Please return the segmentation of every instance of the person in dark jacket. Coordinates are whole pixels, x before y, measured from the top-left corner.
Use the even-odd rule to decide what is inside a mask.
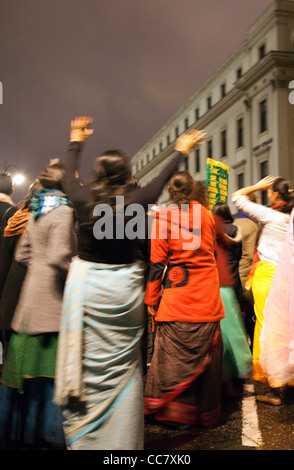
[[[3,237],[3,233],[9,219],[17,210],[10,196],[12,195],[13,191],[13,186],[11,176],[5,172],[1,172],[0,175],[0,248]],[[0,327],[0,376],[2,369],[2,358],[5,342],[4,334]],[[1,297],[1,290],[0,295]]]
[[[2,238],[3,231],[6,225],[8,220],[17,210],[10,196],[12,195],[13,191],[12,179],[9,174],[5,173],[0,173],[0,236]],[[1,244],[1,238],[0,239]]]

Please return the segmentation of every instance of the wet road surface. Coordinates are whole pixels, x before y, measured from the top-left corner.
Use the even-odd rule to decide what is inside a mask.
[[[218,426],[213,429],[208,429],[197,427],[187,430],[173,429],[167,426],[150,424],[145,424],[145,450],[150,451],[169,450],[167,451],[181,450],[185,451],[202,450],[294,450],[294,388],[285,388],[281,407],[268,404],[260,403],[255,400],[255,395],[261,393],[265,390],[263,385],[247,383],[244,387],[240,397],[223,401],[221,420]]]

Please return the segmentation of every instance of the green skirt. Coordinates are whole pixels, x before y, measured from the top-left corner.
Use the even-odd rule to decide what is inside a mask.
[[[2,375],[2,382],[8,386],[17,389],[21,394],[24,390],[24,380],[29,378],[40,377],[47,377],[54,378],[57,352],[58,337],[58,333],[46,333],[38,335],[29,335],[21,333],[17,333],[13,332],[10,338],[7,355],[4,368]]]
[[[225,311],[225,317],[220,323],[223,340],[224,353],[223,358],[223,380],[224,382],[234,377],[245,378],[250,376],[252,368],[252,355],[248,343],[246,331],[241,314],[240,309],[233,287],[228,286],[226,287],[221,287],[220,291]]]

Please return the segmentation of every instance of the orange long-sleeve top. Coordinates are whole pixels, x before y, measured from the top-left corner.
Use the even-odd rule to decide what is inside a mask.
[[[185,209],[176,207],[163,209],[157,213],[152,225],[151,238],[151,262],[145,297],[145,301],[147,305],[159,306],[156,317],[156,321],[172,321],[207,322],[218,321],[224,317],[224,311],[219,288],[219,279],[215,257],[216,243],[216,236],[214,219],[210,212],[196,201],[192,201]]]

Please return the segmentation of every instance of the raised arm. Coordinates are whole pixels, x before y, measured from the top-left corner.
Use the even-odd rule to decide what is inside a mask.
[[[239,210],[245,213],[251,217],[255,220],[264,224],[270,222],[272,219],[272,210],[268,207],[250,201],[247,196],[252,192],[261,191],[267,190],[273,183],[276,178],[277,177],[267,176],[254,185],[243,188],[237,191],[232,194],[232,201],[237,208]]]
[[[184,155],[188,155],[194,148],[203,143],[203,140],[207,134],[200,130],[194,129],[188,133],[184,133],[177,139],[175,147],[177,154],[158,175],[157,177],[144,187],[137,190],[134,198],[136,203],[141,204],[146,209],[149,204],[155,204],[165,186],[171,177],[178,169]]]
[[[93,122],[93,119],[89,117],[81,117],[71,121],[70,142],[64,159],[65,173],[63,180],[63,186],[64,190],[69,196],[73,203],[84,200],[88,192],[87,188],[83,186],[79,178],[78,173],[80,153],[82,148],[82,144],[93,134],[94,130],[86,127]]]
[[[232,194],[232,197],[244,195],[246,196],[256,191],[264,191],[268,189],[273,183],[276,178],[277,177],[267,176],[254,185],[242,188],[238,190]]]

